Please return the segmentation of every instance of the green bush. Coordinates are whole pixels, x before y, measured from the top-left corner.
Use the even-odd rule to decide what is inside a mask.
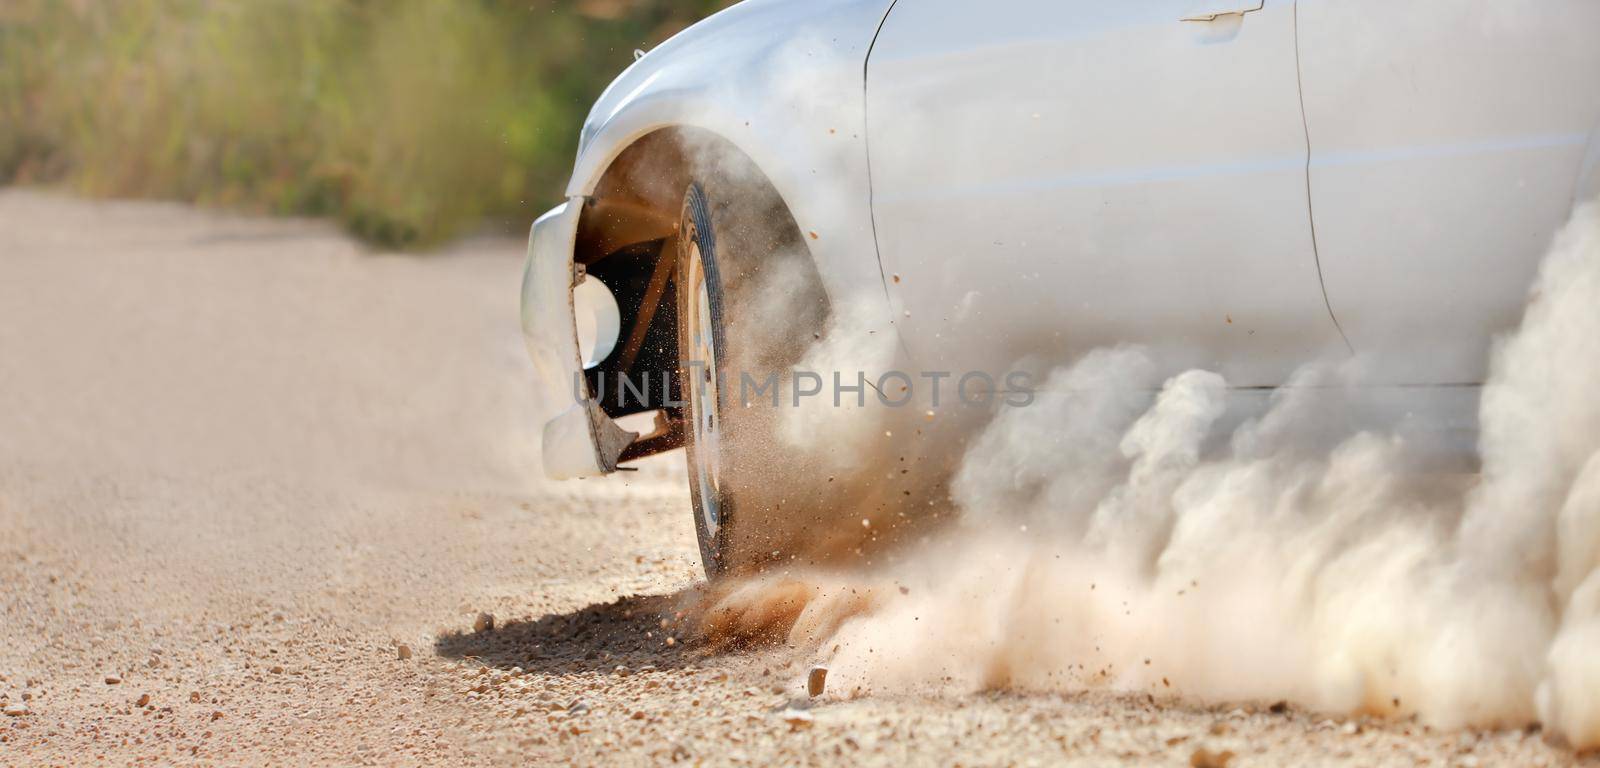
[[[384,246],[424,247],[482,224],[518,230],[560,196],[585,110],[609,80],[630,62],[633,49],[650,46],[729,2],[719,0],[0,0],[0,181],[64,184],[89,195],[159,197],[277,213],[334,216],[362,238]]]

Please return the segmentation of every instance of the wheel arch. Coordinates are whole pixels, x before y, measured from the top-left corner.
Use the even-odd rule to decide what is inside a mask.
[[[599,279],[617,299],[621,316],[613,351],[586,374],[591,391],[605,415],[616,418],[646,411],[660,412],[654,428],[626,448],[619,461],[626,462],[680,447],[683,441],[679,383],[657,384],[666,372],[678,370],[677,296],[672,284],[683,199],[690,184],[697,182],[769,202],[786,219],[769,224],[791,230],[798,239],[799,228],[785,198],[752,158],[732,142],[709,129],[671,124],[650,131],[618,150],[582,195],[573,256],[575,265],[588,277]],[[637,383],[647,375],[654,378],[643,400],[618,392],[619,377],[625,375]]]
[[[639,368],[629,349],[658,352],[645,367],[675,370],[676,300],[663,286],[662,254],[674,252],[683,196],[691,179],[739,179],[747,188],[775,197],[801,237],[829,302],[875,302],[887,324],[891,315],[872,225],[865,128],[865,60],[873,38],[892,0],[816,0],[806,3],[754,0],[719,13],[655,48],[620,75],[595,104],[584,126],[567,196],[577,212],[571,258],[579,280],[596,275],[616,296],[622,315],[610,370]],[[598,405],[612,418],[655,408],[619,406],[607,396]],[[624,452],[623,461],[654,450],[647,435]],[[640,314],[629,303],[644,299],[654,308]],[[636,334],[644,343],[629,344]]]
[[[812,0],[803,4],[778,0],[747,0],[690,28],[645,55],[619,77],[596,102],[584,126],[567,197],[586,200],[613,197],[620,171],[666,148],[662,139],[671,136],[704,138],[698,153],[741,157],[756,168],[782,201],[802,233],[831,300],[860,293],[863,301],[878,301],[886,322],[891,316],[872,223],[865,111],[865,65],[871,44],[893,0]],[[628,212],[632,222],[650,222],[658,232],[675,219],[683,188],[675,183],[669,206],[650,199],[648,206]],[[622,231],[609,226],[585,228],[585,235]],[[682,145],[665,155],[682,157]]]

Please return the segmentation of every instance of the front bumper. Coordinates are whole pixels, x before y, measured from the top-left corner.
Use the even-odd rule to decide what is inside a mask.
[[[638,434],[621,429],[593,400],[583,379],[575,316],[573,288],[584,279],[574,262],[575,243],[584,198],[576,197],[541,216],[531,227],[521,300],[521,323],[527,350],[535,368],[536,385],[546,402],[562,403],[562,412],[544,425],[542,435],[542,462],[546,476],[556,480],[605,475],[616,471],[618,458]]]

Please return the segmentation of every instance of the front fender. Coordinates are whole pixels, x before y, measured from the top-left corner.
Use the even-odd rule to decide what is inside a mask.
[[[612,84],[592,109],[568,193],[572,197],[591,196],[604,173],[627,147],[656,130],[677,127],[700,128],[722,137],[747,155],[772,183],[805,234],[828,294],[837,300],[857,292],[888,310],[872,229],[865,124],[865,59],[892,0],[747,0],[688,29],[640,59]]]

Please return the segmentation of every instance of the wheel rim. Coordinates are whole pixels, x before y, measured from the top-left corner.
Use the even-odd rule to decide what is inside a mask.
[[[720,522],[720,452],[721,424],[718,393],[718,375],[710,297],[698,243],[690,242],[688,255],[688,297],[690,305],[687,312],[690,359],[685,366],[691,415],[694,452],[691,470],[699,495],[701,511],[708,533],[715,533]],[[700,364],[691,367],[688,362]]]

